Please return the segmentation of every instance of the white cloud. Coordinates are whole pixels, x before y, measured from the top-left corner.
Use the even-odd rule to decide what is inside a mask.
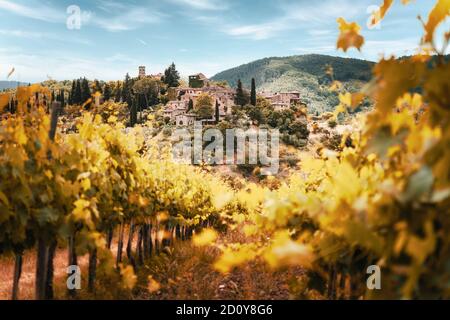
[[[250,38],[254,40],[262,40],[270,38],[276,35],[278,32],[286,29],[286,26],[282,22],[278,21],[262,24],[248,25],[236,27],[229,29],[225,31],[228,35],[239,37]]]
[[[146,24],[151,24],[160,23],[165,16],[161,13],[157,11],[146,7],[128,6],[122,9],[121,9],[119,14],[114,15],[110,13],[105,16],[101,16],[94,13],[90,22],[90,23],[108,31],[113,32],[133,30],[138,28]]]
[[[123,3],[114,1],[98,0],[96,1],[100,4],[96,7],[108,13],[111,13],[117,10],[126,10],[127,7],[128,6]]]
[[[308,34],[312,36],[322,36],[336,34],[336,30],[322,29],[311,29],[313,30],[308,30]]]
[[[9,70],[14,67],[16,71],[10,80],[29,82],[38,82],[46,80],[46,75],[56,80],[64,80],[85,77],[91,79],[113,80],[122,79],[124,75],[128,72],[132,75],[137,74],[138,61],[127,56],[119,54],[101,59],[92,59],[75,56],[71,56],[69,52],[49,52],[31,53],[15,48],[17,49],[0,50],[0,65],[2,65],[2,69]],[[49,54],[52,54],[52,59],[48,59]]]
[[[88,40],[84,39],[76,38],[72,36],[70,37],[64,37],[54,34],[43,32],[36,32],[32,31],[20,30],[0,29],[0,35],[5,36],[23,38],[38,40],[43,39],[65,42],[80,44],[89,45],[93,43]]]
[[[414,54],[419,46],[420,38],[406,38],[408,39],[392,40],[367,40],[362,48],[362,55],[368,59],[376,61],[377,60],[384,56],[387,57],[391,55],[394,55],[398,57],[406,55],[410,55]]]
[[[0,8],[11,13],[25,17],[43,21],[50,22],[59,22],[64,21],[65,17],[65,12],[56,10],[52,8],[41,4],[38,6],[27,5],[23,5],[6,0],[0,0]]]
[[[414,38],[405,38],[407,39],[393,40],[366,40],[366,41],[360,52],[352,48],[346,53],[336,50],[335,42],[325,41],[317,41],[312,45],[294,48],[291,50],[301,54],[324,54],[335,55],[345,57],[351,57],[373,61],[377,61],[384,56],[384,57],[388,57],[392,55],[398,57],[406,55],[411,55],[415,53],[419,43],[419,40]]]
[[[148,43],[145,41],[141,39],[137,39],[138,42],[145,46],[148,46]]]
[[[336,46],[330,45],[322,45],[324,46],[305,47],[294,48],[293,51],[304,54],[309,53],[329,53],[327,54],[335,53],[336,49]]]
[[[165,15],[147,6],[141,6],[125,5],[121,3],[113,1],[100,1],[100,5],[96,7],[104,12],[101,14],[94,12],[81,10],[81,16],[82,26],[91,25],[99,27],[110,32],[125,31],[137,29],[143,25],[157,23],[161,22]],[[37,4],[33,1],[26,5],[15,3],[8,0],[0,0],[0,10],[4,10],[19,16],[42,21],[56,23],[66,23],[68,15],[65,9],[57,9],[41,3]]]
[[[229,7],[223,2],[225,1],[215,0],[168,0],[170,1],[177,4],[182,5],[198,10],[207,10],[216,11],[225,10]]]
[[[138,64],[139,62],[135,59],[123,54],[117,53],[119,54],[112,55],[114,56],[106,57],[104,60],[107,62],[115,62],[113,63],[119,62],[131,64]]]
[[[312,28],[322,27],[331,23],[335,24],[336,17],[343,16],[349,19],[365,11],[361,11],[362,5],[348,0],[336,0],[332,1],[328,0],[319,4],[308,5],[300,4],[282,4],[279,8],[282,12],[280,17],[264,23],[248,25],[232,26],[223,26],[222,31],[231,36],[256,40],[263,40],[272,38],[284,31],[302,28],[314,33]],[[316,32],[315,36],[320,35]]]

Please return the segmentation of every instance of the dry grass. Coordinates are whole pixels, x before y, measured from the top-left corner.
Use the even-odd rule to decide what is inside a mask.
[[[277,271],[270,270],[263,262],[255,261],[236,269],[228,275],[223,275],[213,269],[213,264],[220,254],[219,249],[212,247],[197,248],[189,242],[180,242],[175,243],[174,248],[168,249],[163,253],[148,260],[137,272],[138,280],[135,290],[131,291],[121,288],[119,276],[112,279],[99,275],[95,293],[90,293],[85,289],[78,291],[76,299],[88,299],[107,300],[111,299],[168,300],[222,300],[287,299],[291,298],[289,289],[293,279],[297,279],[303,275],[303,270],[296,268]],[[33,299],[34,295],[35,267],[35,251],[29,251],[25,253],[19,295],[20,299]],[[54,287],[56,299],[68,299],[65,284],[67,261],[67,249],[59,248],[54,259],[55,273]],[[0,300],[10,299],[11,295],[14,264],[14,259],[10,257],[0,259]],[[221,236],[220,242],[239,242],[244,240],[239,232],[229,232]],[[150,275],[162,286],[157,292],[148,292],[148,279]],[[79,263],[83,275],[87,274],[88,256],[79,257]],[[87,288],[86,277],[82,277],[82,288]],[[113,243],[112,252],[117,252],[117,244]]]
[[[289,289],[292,280],[301,277],[304,272],[299,268],[286,269],[281,271],[270,270],[265,263],[257,260],[235,269],[230,274],[224,275],[214,270],[213,265],[220,254],[219,250],[213,247],[195,247],[189,242],[178,244],[172,252],[155,258],[147,266],[144,272],[146,276],[150,275],[161,284],[161,290],[151,294],[145,288],[134,297],[138,299],[185,300],[267,300],[288,299],[292,298]],[[242,235],[238,232],[229,232],[221,237],[220,242],[241,242]]]
[[[30,250],[25,252],[23,259],[22,276],[21,274],[20,282],[19,299],[24,300],[29,300],[34,298],[35,273],[36,269],[36,250]],[[0,260],[0,300],[10,299],[13,285],[14,261],[14,257],[6,257],[1,259]],[[66,272],[68,257],[67,249],[63,248],[59,248],[56,252],[54,261],[55,291],[61,290],[64,291],[65,278],[67,276]],[[84,256],[79,258],[79,262],[80,266],[87,266],[87,256]]]

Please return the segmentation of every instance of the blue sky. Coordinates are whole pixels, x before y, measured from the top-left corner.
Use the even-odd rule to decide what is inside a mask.
[[[89,0],[0,0],[0,80],[5,80],[9,70],[14,67],[16,71],[9,79],[30,82],[41,81],[49,78],[61,80],[84,76],[106,80],[122,79],[126,71],[135,77],[139,65],[146,65],[148,73],[159,73],[174,60],[183,76],[198,72],[211,76],[220,71],[264,57],[316,53],[376,60],[383,54],[405,54],[413,52],[420,40],[421,24],[416,18],[418,14],[426,17],[434,2],[430,0],[417,0],[412,5],[402,6],[398,0],[379,28],[369,30],[366,24],[370,16],[370,6],[379,5],[382,0],[323,0],[319,1],[283,0],[133,0],[124,1]],[[362,53],[352,49],[347,55],[334,49],[337,33],[336,18],[341,16],[361,24],[367,42]],[[71,4],[81,8],[81,29],[69,30],[66,24],[68,16],[67,9]],[[447,20],[441,31],[450,27]]]

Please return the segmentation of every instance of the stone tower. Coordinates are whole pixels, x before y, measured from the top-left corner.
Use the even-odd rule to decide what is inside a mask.
[[[139,69],[139,78],[144,78],[146,75],[146,67],[144,66],[140,66]]]

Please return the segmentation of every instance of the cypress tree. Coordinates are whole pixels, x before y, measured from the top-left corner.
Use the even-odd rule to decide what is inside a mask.
[[[59,100],[61,103],[61,110],[63,110],[66,104],[65,97],[65,91],[66,90],[62,89],[60,91],[60,100]]]
[[[120,102],[122,97],[122,92],[120,80],[119,82],[118,80],[116,85],[115,92],[115,102]]]
[[[86,103],[91,97],[91,92],[89,87],[89,83],[87,79],[85,78],[84,77],[81,83],[81,90],[82,94],[81,101],[82,104]],[[90,105],[90,104],[85,105],[86,109],[89,109]]]
[[[215,114],[216,125],[217,124],[218,124],[220,120],[220,112],[219,103],[216,99]]]
[[[76,106],[77,105],[81,104],[82,97],[81,80],[79,79],[77,79],[76,84],[75,94],[73,98],[73,102]]]
[[[251,86],[251,90],[250,103],[251,105],[256,106],[257,101],[256,88],[256,82],[254,78],[252,78]]]
[[[75,95],[76,87],[76,81],[74,80],[73,79],[72,86],[69,97],[69,104],[75,104],[74,100],[73,99]]]
[[[189,112],[193,110],[194,108],[194,104],[192,99],[189,99],[188,108],[187,112]]]
[[[81,85],[82,99],[82,103],[86,102],[90,97],[91,99],[91,89],[90,91],[88,80],[85,78],[83,78]]]
[[[100,82],[97,80],[95,80],[94,83],[94,92],[100,92],[98,93],[103,94],[103,92]]]
[[[129,107],[131,107],[133,103],[132,98],[132,92],[131,90],[132,86],[132,82],[130,77],[128,73],[127,73],[123,84],[122,93],[122,101],[127,103]]]
[[[111,88],[108,83],[106,84],[105,84],[103,92],[103,96],[105,101],[109,101],[111,99],[112,93]]]
[[[241,80],[239,78],[237,85],[236,94],[235,103],[240,106],[244,106],[247,104],[248,100],[243,88]]]
[[[134,127],[137,122],[137,99],[132,99],[130,111],[130,126],[133,127]]]

